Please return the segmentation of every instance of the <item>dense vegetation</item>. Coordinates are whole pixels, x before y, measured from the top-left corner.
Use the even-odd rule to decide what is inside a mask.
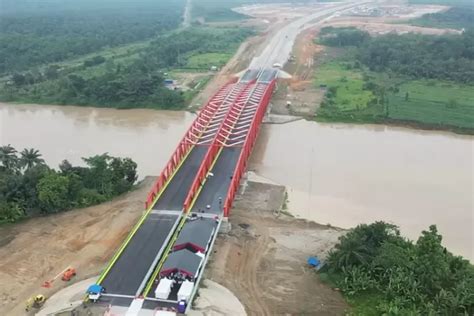
[[[59,0],[34,2],[22,0],[3,1],[0,13],[0,73],[25,70],[32,66],[61,61],[72,57],[79,56],[96,51],[104,47],[111,47],[150,38],[157,34],[177,27],[181,21],[181,17],[185,0],[170,1],[164,0],[115,1],[109,0],[94,1],[90,0],[72,1]]]
[[[237,49],[238,45],[252,32],[247,29],[213,29],[201,27],[172,32],[161,35],[143,45],[120,51],[117,55],[105,56],[107,54],[100,54],[84,59],[80,62],[73,62],[60,66],[52,64],[44,68],[13,74],[8,82],[0,90],[0,100],[56,104],[69,104],[127,108],[132,107],[149,107],[173,109],[183,108],[188,98],[183,92],[170,90],[164,86],[165,73],[172,69],[186,69],[192,59],[205,54],[224,54],[228,57]],[[208,71],[211,61],[207,64],[193,62],[193,71],[198,70],[203,66]],[[227,60],[218,59],[216,66]]]
[[[73,166],[65,159],[61,164],[58,171],[47,166],[38,151],[34,149],[25,149],[18,153],[11,145],[0,147],[0,222],[13,222],[38,214],[54,213],[78,207],[85,207],[103,202],[131,189],[137,178],[136,163],[128,158],[123,158],[112,157],[106,154],[84,158],[85,167]]]
[[[339,57],[325,62],[320,67],[316,75],[316,84],[326,89],[326,96],[317,112],[319,120],[330,121],[369,122],[403,122],[429,128],[446,128],[461,132],[474,133],[474,95],[472,91],[474,83],[474,33],[471,29],[460,35],[426,36],[410,34],[402,35],[390,34],[372,38],[364,32],[351,28],[334,29],[334,28],[323,29],[320,41],[325,45],[337,47]]]
[[[415,243],[400,236],[398,227],[382,222],[377,222],[369,225],[359,225],[340,238],[339,242],[329,256],[326,268],[328,273],[322,273],[322,278],[327,277],[338,286],[353,305],[355,314],[367,316],[374,315],[472,315],[474,311],[474,266],[461,257],[455,256],[441,245],[442,237],[437,231],[436,226],[430,226],[428,230],[423,232]]]
[[[419,18],[410,21],[411,24],[425,27],[446,28],[463,29],[461,28],[470,29],[474,29],[474,6],[472,7],[455,7],[451,8],[446,11],[436,13],[426,14]]]
[[[416,78],[437,79],[450,80],[466,84],[474,83],[474,30],[468,30],[460,35],[431,36],[414,34],[406,34],[402,35],[390,34],[371,38],[367,33],[356,29],[347,28],[337,29],[332,28],[324,32],[330,34],[321,38],[322,43],[329,46],[355,46],[359,47],[356,53],[357,59],[371,70],[379,72],[392,72]]]

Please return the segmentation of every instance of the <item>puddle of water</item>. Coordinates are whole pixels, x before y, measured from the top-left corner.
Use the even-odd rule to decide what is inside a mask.
[[[449,250],[473,260],[474,252],[473,230],[474,226],[473,191],[474,167],[474,138],[447,133],[415,130],[371,125],[367,126],[342,124],[320,124],[303,120],[289,124],[264,126],[252,157],[250,168],[262,176],[278,183],[287,185],[289,193],[289,208],[295,215],[322,223],[347,228],[363,223],[381,220],[392,222],[400,226],[403,233],[415,240],[430,224],[436,224]]]
[[[81,157],[86,157],[107,152],[112,156],[129,157],[137,162],[140,178],[149,175],[158,175],[168,160],[194,118],[193,114],[182,112],[145,110],[121,110],[66,106],[20,105],[9,105],[0,103],[0,144],[11,144],[19,151],[25,148],[36,148],[42,153],[43,157],[49,165],[56,168],[64,158],[75,164],[82,164]]]

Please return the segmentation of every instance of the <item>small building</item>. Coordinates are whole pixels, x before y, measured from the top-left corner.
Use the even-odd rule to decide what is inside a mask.
[[[183,228],[180,233],[173,249],[175,251],[183,249],[188,249],[194,252],[206,253],[209,246],[212,240],[212,238],[216,232],[217,224],[216,220],[209,218],[204,218],[202,217],[195,220],[189,220]]]
[[[194,280],[202,264],[203,260],[202,254],[197,254],[187,249],[183,249],[176,251],[172,252],[167,258],[163,264],[160,274],[161,277],[171,276],[178,273],[187,278]]]

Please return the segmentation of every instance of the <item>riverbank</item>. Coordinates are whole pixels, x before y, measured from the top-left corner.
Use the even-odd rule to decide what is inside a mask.
[[[324,259],[342,234],[344,230],[293,217],[281,212],[285,197],[285,187],[278,185],[256,181],[252,176],[253,180],[246,183],[244,193],[237,197],[229,218],[232,228],[228,234],[222,234],[217,238],[213,254],[205,272],[205,277],[221,284],[233,292],[244,306],[248,315],[304,314],[343,315],[350,309],[341,295],[322,282],[314,270],[308,267],[306,261],[309,256],[317,256]]]
[[[146,196],[154,180],[154,177],[147,177],[132,191],[103,204],[44,217],[26,220],[17,224],[4,227],[0,230],[0,315],[24,315],[25,301],[33,295],[42,294],[48,297],[69,284],[58,279],[54,282],[52,288],[42,288],[41,284],[51,279],[67,267],[73,267],[78,271],[72,282],[76,282],[99,274],[121,243],[141,215]]]

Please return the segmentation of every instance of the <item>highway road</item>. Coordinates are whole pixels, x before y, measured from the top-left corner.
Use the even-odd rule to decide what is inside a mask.
[[[353,2],[340,3],[329,8],[325,8],[320,11],[295,20],[286,25],[276,32],[263,50],[261,55],[254,57],[250,65],[249,69],[264,68],[271,68],[276,63],[283,65],[288,61],[296,38],[299,33],[306,29],[317,25],[329,19],[338,15],[343,12],[359,5],[369,3],[369,2]]]

